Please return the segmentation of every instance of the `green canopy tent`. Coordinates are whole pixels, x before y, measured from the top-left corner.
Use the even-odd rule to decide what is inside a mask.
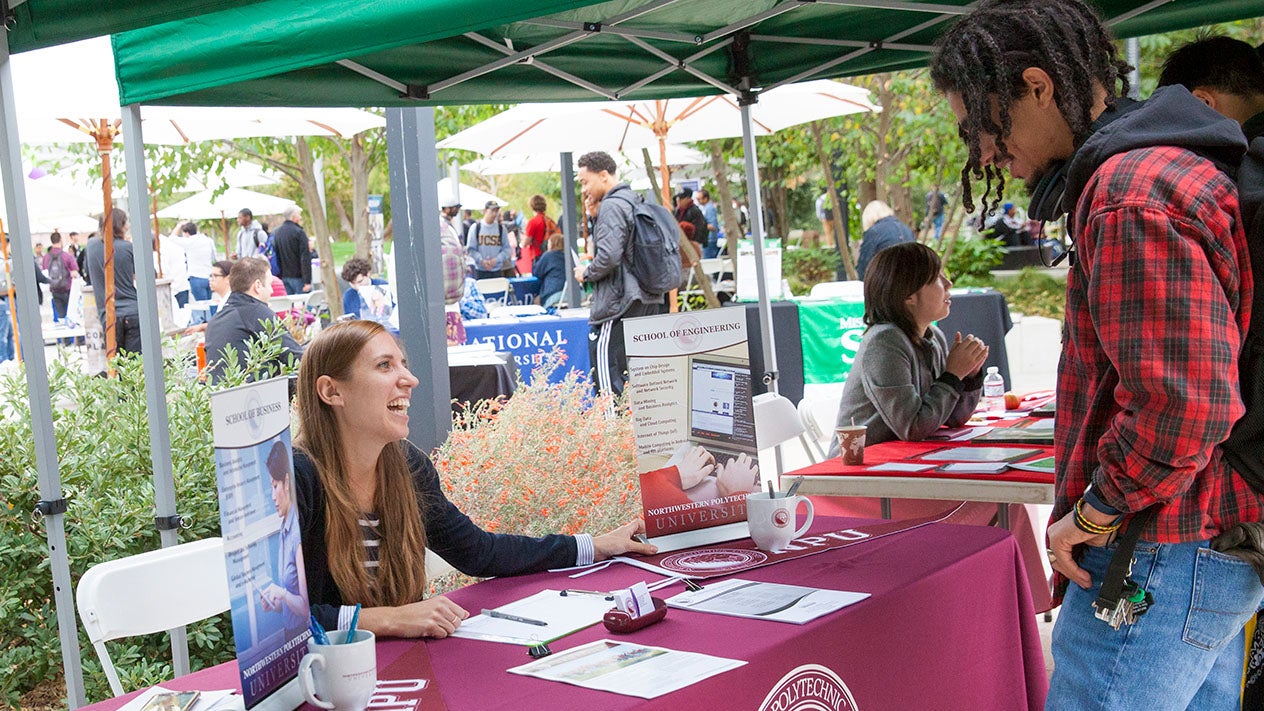
[[[123,103],[201,104],[403,106],[590,100],[598,98],[672,98],[724,92],[748,73],[757,89],[812,78],[851,76],[923,66],[938,35],[973,4],[960,0],[933,2],[880,0],[611,0],[603,2],[520,0],[498,25],[489,9],[500,0],[420,0],[374,3],[297,0],[268,0],[244,9],[206,14],[193,23],[159,25],[113,37]],[[1096,3],[1118,37],[1128,37],[1254,16],[1264,11],[1260,0],[1100,0]]]
[[[390,106],[388,125],[397,224],[409,245],[422,245],[421,232],[431,230],[438,199],[417,187],[436,183],[432,116],[418,106],[467,103],[685,96],[737,90],[755,99],[759,91],[800,79],[855,75],[923,65],[935,37],[969,6],[960,0],[935,3],[893,0],[613,0],[606,2],[575,0],[401,0],[370,2],[331,0],[0,0],[0,135],[5,139],[0,158],[15,245],[16,285],[31,291],[34,281],[8,58],[9,53],[113,32],[127,143],[140,146],[139,104]],[[42,497],[50,503],[47,519],[70,706],[82,705],[82,690],[59,503],[61,496],[44,359],[40,353],[28,356],[28,376]],[[1264,14],[1260,0],[1099,0],[1097,4],[1120,36],[1138,35]],[[154,294],[141,292],[149,396],[161,402],[162,388]],[[420,313],[443,305],[433,289],[401,283],[401,308]],[[397,255],[404,279],[439,273],[419,249]],[[39,317],[33,306],[22,305],[22,340],[38,343]],[[434,341],[437,365],[445,362],[441,338],[409,338],[404,339],[415,352]],[[142,254],[153,240],[142,220],[135,234]],[[756,186],[752,139],[747,137],[748,183]],[[129,159],[129,174],[144,176],[139,153]],[[431,365],[432,377],[447,374]]]

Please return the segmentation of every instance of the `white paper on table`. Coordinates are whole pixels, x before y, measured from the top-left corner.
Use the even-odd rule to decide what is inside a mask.
[[[746,580],[736,578],[710,584],[700,591],[682,593],[666,600],[668,606],[701,612],[802,624],[867,598],[870,594]]]
[[[745,665],[745,661],[609,640],[600,640],[507,670],[513,673],[626,695],[650,699],[675,691],[720,673]]]
[[[240,695],[234,690],[224,690],[201,691],[189,711],[211,711],[215,709],[231,707],[224,701],[237,697],[237,708],[243,707]],[[157,685],[146,690],[130,701],[119,707],[117,711],[140,711],[154,695],[177,692]]]
[[[609,600],[593,595],[561,595],[559,590],[544,590],[533,595],[496,608],[496,611],[548,623],[542,626],[492,617],[481,614],[465,619],[451,636],[456,637],[523,645],[532,645],[551,641],[597,623],[613,605]]]
[[[922,464],[895,462],[888,462],[866,468],[873,472],[903,472],[908,473],[925,471],[933,468],[937,465],[931,464]]]
[[[1038,473],[1044,473],[1051,474],[1056,473],[1055,460],[1056,459],[1052,456],[1010,464],[1010,467],[1014,469]]]

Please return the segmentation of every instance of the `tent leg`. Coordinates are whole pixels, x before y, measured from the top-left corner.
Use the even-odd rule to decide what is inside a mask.
[[[410,420],[410,440],[425,452],[431,451],[446,439],[452,423],[451,393],[448,365],[440,239],[438,231],[439,205],[437,187],[439,171],[436,151],[433,107],[387,108],[386,128],[390,186],[392,198],[400,335],[407,352],[412,353],[411,368],[420,381],[413,396],[413,403],[425,403],[431,409],[413,408],[419,414]]]
[[[165,379],[155,280],[151,277],[137,279],[137,295],[142,345],[142,358],[144,370],[155,500],[156,521],[167,522],[158,525],[162,547],[174,546],[179,543],[175,494],[169,418],[165,392]],[[130,177],[129,214],[138,217],[147,214],[146,175],[140,109],[135,103],[122,108],[122,123],[127,171]],[[134,244],[135,270],[138,275],[155,275],[153,240],[149,219],[131,219]],[[170,630],[174,673],[178,676],[189,673],[190,667],[185,627]]]
[[[757,285],[759,319],[762,336],[762,348],[766,372],[755,376],[764,378],[769,392],[778,393],[776,352],[774,346],[774,336],[770,302],[767,288],[763,246],[764,228],[760,182],[750,105],[742,102],[741,113],[743,131],[742,140],[745,159],[747,190],[747,200],[750,210],[751,233],[755,255],[754,259]]]
[[[567,219],[567,224],[562,225],[567,245],[565,253],[567,304],[572,308],[579,307],[583,294],[582,285],[573,278],[575,265],[573,256],[577,251],[580,219],[586,219],[586,215],[581,215],[582,208],[577,207],[575,196],[575,178],[572,153],[565,152],[560,154],[562,210]]]
[[[13,250],[12,262],[16,293],[28,295],[34,294],[37,288],[26,204],[25,188],[9,54],[7,30],[0,28],[0,134],[4,141],[0,155],[0,173],[3,179]],[[18,298],[17,303],[9,305],[18,309],[19,341],[25,345],[25,369],[41,501],[61,502],[63,498],[57,455],[46,361],[43,343],[41,318],[36,298]],[[68,706],[73,709],[85,705],[81,660],[64,525],[64,513],[54,513],[43,516],[47,537]]]

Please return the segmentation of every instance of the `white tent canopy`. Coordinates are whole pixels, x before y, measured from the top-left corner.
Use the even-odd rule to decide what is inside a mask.
[[[254,215],[262,215],[281,214],[288,208],[296,205],[295,201],[240,188],[229,188],[216,197],[213,191],[207,190],[173,204],[157,212],[158,218],[192,219],[196,220],[235,217],[241,209],[246,208],[251,210]]]

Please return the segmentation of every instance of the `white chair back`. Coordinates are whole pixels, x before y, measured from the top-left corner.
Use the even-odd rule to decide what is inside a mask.
[[[228,609],[230,603],[222,538],[209,538],[101,563],[90,568],[80,579],[77,589],[77,607],[89,639],[96,650],[114,695],[121,695],[124,690],[104,644],[109,640],[170,630],[216,615]]]
[[[752,402],[757,441],[760,449],[773,448],[797,437],[800,441],[812,463],[819,461],[808,440],[804,435],[806,429],[793,403],[786,397],[776,393],[769,392],[753,396]]]
[[[478,279],[475,283],[478,290],[488,304],[496,303],[502,305],[507,303],[509,299],[510,287],[508,279],[503,277]]]
[[[805,396],[800,402],[797,408],[798,415],[805,428],[805,433],[816,456],[816,461],[824,461],[827,457],[827,453],[820,443],[829,439],[816,416],[815,409],[815,402]]]
[[[809,296],[813,298],[839,298],[857,300],[864,300],[864,281],[837,281],[835,282],[824,282],[814,285],[810,291]]]

